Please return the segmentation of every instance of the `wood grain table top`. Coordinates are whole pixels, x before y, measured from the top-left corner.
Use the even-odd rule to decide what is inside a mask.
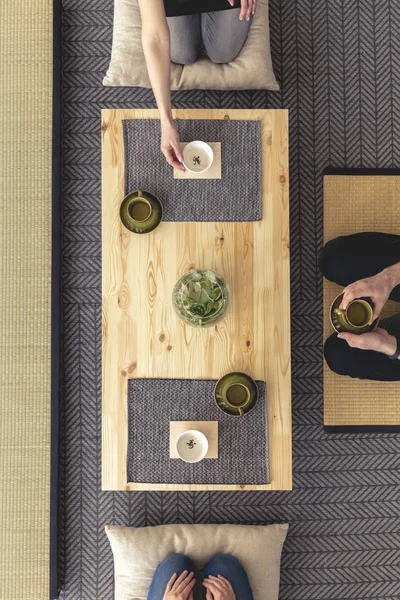
[[[102,346],[102,488],[106,490],[179,490],[244,489],[287,490],[292,486],[291,429],[290,301],[288,115],[286,110],[263,110],[181,109],[172,111],[175,119],[256,119],[262,122],[262,158],[263,220],[255,222],[185,222],[164,222],[149,235],[135,235],[126,230],[119,219],[119,208],[124,196],[124,157],[121,119],[159,118],[158,110],[130,109],[103,109],[102,114],[102,315],[103,323]],[[141,377],[196,378],[218,378],[230,371],[241,371],[266,382],[269,422],[271,484],[258,486],[212,485],[142,484],[126,481],[127,427],[127,383],[129,378]],[[226,318],[215,327],[198,330],[182,323],[174,312],[171,300],[172,290],[179,277],[192,268],[209,268],[222,275],[230,287],[231,303]]]

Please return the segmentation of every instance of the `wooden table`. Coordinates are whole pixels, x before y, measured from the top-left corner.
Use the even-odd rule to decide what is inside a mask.
[[[102,113],[102,300],[102,488],[106,490],[177,490],[246,489],[289,490],[292,484],[291,439],[290,292],[289,237],[288,120],[287,110],[223,110],[217,109],[173,110],[174,118],[262,120],[263,207],[263,221],[243,223],[186,223],[164,222],[150,235],[134,235],[125,229],[119,220],[119,208],[124,195],[124,160],[121,119],[159,118],[158,111],[137,109],[121,110],[105,109]],[[127,386],[129,378],[141,377],[196,378],[218,378],[230,371],[244,371],[254,378],[267,380],[271,483],[267,485],[205,485],[143,484],[126,481],[127,433]],[[215,327],[201,330],[184,325],[175,314],[171,302],[172,289],[178,277],[194,267],[213,269],[224,277],[231,290],[231,304],[226,318]]]

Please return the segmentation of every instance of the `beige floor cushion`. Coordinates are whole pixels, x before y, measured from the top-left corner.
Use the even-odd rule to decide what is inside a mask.
[[[140,528],[105,526],[114,556],[115,588],[115,600],[146,600],[149,587],[157,565],[168,555],[175,552],[184,553],[191,557],[198,567],[203,567],[210,558],[217,553],[230,553],[240,560],[247,572],[255,600],[278,600],[281,550],[286,537],[288,528],[287,524],[263,526],[213,525],[191,525],[179,524]]]
[[[171,89],[214,89],[225,90],[258,89],[278,90],[279,88],[273,73],[270,51],[268,8],[268,0],[259,0],[255,16],[250,30],[248,39],[240,54],[231,64],[214,64],[207,58],[201,58],[194,64],[186,66],[172,64],[171,75]],[[104,86],[137,86],[147,88],[151,87],[146,68],[141,41],[141,20],[137,0],[114,0],[114,26],[111,62],[103,82]]]

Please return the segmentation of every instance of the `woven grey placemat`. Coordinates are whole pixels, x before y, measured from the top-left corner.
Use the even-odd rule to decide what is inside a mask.
[[[266,396],[266,382],[257,382],[260,394],[256,407],[242,418],[225,415],[216,405],[213,398],[216,381],[210,380],[164,379],[131,379],[128,383],[128,442],[127,473],[128,481],[140,483],[223,484],[269,484],[268,438]],[[218,437],[219,455],[218,459],[205,459],[199,463],[189,464],[177,459],[169,459],[169,421],[215,421],[218,420]]]
[[[261,151],[261,121],[189,120],[184,119],[176,120],[182,142],[197,140],[212,142],[221,142],[222,162],[222,176],[220,180],[173,179],[173,171],[160,151],[160,124],[158,120],[148,119],[123,120],[123,133],[125,157],[125,194],[140,188],[153,193],[162,201],[164,209],[163,220],[168,221],[253,221],[262,219],[262,174]]]

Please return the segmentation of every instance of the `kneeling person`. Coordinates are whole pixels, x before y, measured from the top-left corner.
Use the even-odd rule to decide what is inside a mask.
[[[374,304],[374,320],[379,316],[388,298],[400,303],[400,236],[372,232],[340,237],[327,243],[322,252],[320,260],[320,270],[327,279],[345,287],[341,308],[346,309],[350,302],[357,298],[370,297]],[[400,311],[395,316],[382,320],[375,331],[358,335],[350,333],[332,334],[325,342],[324,352],[327,363],[331,370],[341,375],[345,375],[355,378],[382,381],[400,381]]]

